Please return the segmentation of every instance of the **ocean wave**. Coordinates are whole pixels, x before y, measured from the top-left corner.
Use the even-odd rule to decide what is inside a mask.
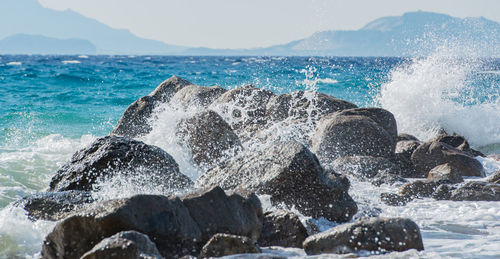
[[[61,61],[63,64],[80,64],[81,62],[77,60],[65,60]]]
[[[89,57],[86,55],[79,55],[78,58],[84,59],[88,59]]]
[[[13,62],[9,62],[5,65],[10,66],[21,66],[22,64],[22,62],[19,62],[15,61]]]

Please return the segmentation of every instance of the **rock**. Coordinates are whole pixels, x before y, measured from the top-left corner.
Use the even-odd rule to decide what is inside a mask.
[[[257,240],[261,230],[262,209],[256,195],[241,191],[242,195],[233,193],[228,196],[218,186],[213,188],[196,192],[182,198],[157,195],[137,195],[127,198],[95,203],[75,213],[71,216],[59,222],[45,240],[42,251],[43,258],[78,258],[104,238],[125,230],[134,230],[148,235],[156,245],[162,256],[169,258],[187,255],[198,255],[201,248],[211,236],[213,232],[226,232],[230,234],[243,234]]]
[[[292,119],[302,121],[310,119],[317,120],[323,116],[335,112],[347,109],[356,108],[358,107],[354,104],[350,103],[319,92],[309,91],[296,91],[296,92],[274,96],[269,101],[267,105],[266,112],[267,117],[269,117],[271,121],[281,121],[289,118]]]
[[[23,198],[14,205],[23,207],[27,212],[27,214],[30,219],[37,220],[41,219],[44,220],[56,221],[65,217],[68,213],[81,207],[85,204],[94,202],[90,192],[84,191],[65,191],[61,192],[46,192],[33,194]]]
[[[382,202],[388,205],[393,206],[405,206],[408,202],[412,200],[412,198],[403,196],[395,193],[381,193],[380,197]]]
[[[496,172],[486,179],[487,182],[492,183],[500,184],[500,170]]]
[[[264,214],[263,227],[260,238],[258,242],[260,246],[270,246],[293,247],[302,248],[302,243],[308,236],[307,230],[303,225],[297,215],[291,212],[283,210],[278,210],[273,212],[268,212]]]
[[[198,225],[202,232],[202,240],[205,242],[215,234],[220,233],[232,234],[240,236],[247,236],[256,242],[260,235],[262,228],[262,222],[263,214],[260,201],[255,194],[240,189],[227,194],[219,187],[214,187],[209,189],[198,190],[181,198],[183,203],[188,209],[191,216]]]
[[[375,186],[381,186],[382,184],[395,185],[399,185],[409,182],[406,179],[398,175],[392,173],[388,171],[384,171],[380,172],[372,178],[370,182]]]
[[[151,126],[149,125],[149,121],[153,114],[154,109],[160,104],[168,102],[175,93],[181,89],[192,84],[189,82],[173,75],[172,77],[163,82],[152,92],[148,95],[140,98],[129,106],[125,111],[123,115],[118,122],[111,134],[133,138],[148,134],[151,130]]]
[[[450,200],[457,201],[500,201],[500,184],[496,184],[483,182],[469,182],[453,191],[451,194]]]
[[[146,259],[159,259],[163,258],[159,252],[155,244],[150,240],[148,236],[136,231],[123,231],[104,239],[93,248],[82,256],[81,259],[135,259],[139,258]]]
[[[403,140],[397,142],[395,150],[395,155],[392,161],[400,167],[401,171],[400,175],[411,178],[416,178],[420,177],[415,168],[415,167],[411,161],[411,157],[413,153],[418,147],[421,143],[420,141],[410,140]]]
[[[248,86],[242,87],[230,90],[226,92],[216,99],[211,106],[217,112],[231,125],[232,129],[236,131],[240,137],[244,137],[247,133],[249,137],[261,127],[266,124],[267,120],[265,115],[266,111],[266,106],[270,98],[276,94],[268,90],[256,88],[250,85]]]
[[[484,176],[484,170],[480,162],[463,152],[454,148],[447,144],[437,141],[433,141],[431,142],[422,143],[413,153],[411,157],[411,162],[415,165],[418,175],[423,178],[426,178],[430,170],[435,167],[442,164],[448,163],[459,170],[462,174],[462,176]]]
[[[398,191],[399,194],[404,197],[408,199],[421,198],[427,198],[432,197],[432,195],[436,189],[439,185],[438,183],[430,181],[426,181],[418,180],[403,185]]]
[[[438,186],[432,195],[432,199],[433,198],[437,200],[450,200],[451,198],[451,192],[455,189],[446,184],[442,184]]]
[[[394,115],[390,112],[384,109],[380,108],[357,108],[355,109],[351,109],[342,111],[338,114],[344,116],[364,116],[369,118],[376,122],[380,126],[386,130],[388,134],[392,137],[395,143],[398,137],[397,128],[397,124]]]
[[[138,195],[128,198],[95,203],[89,207],[59,222],[47,236],[42,247],[42,258],[78,258],[91,249],[103,239],[122,231],[133,230],[144,233],[150,237],[164,257],[169,257],[193,253],[197,247],[196,243],[201,241],[202,233],[197,224],[192,218],[189,211],[178,197],[170,199],[164,196],[156,195]]]
[[[462,173],[463,175],[463,173],[459,171],[459,169],[450,164],[446,163],[446,164],[439,165],[430,170],[427,178],[429,181],[433,181],[441,183],[449,183],[454,184],[463,182]]]
[[[340,225],[324,232],[308,237],[304,242],[304,249],[308,255],[314,255],[324,253],[349,253],[362,250],[371,251],[375,251],[383,253],[393,251],[403,251],[411,249],[424,250],[422,239],[419,228],[413,221],[403,218],[390,218],[386,219],[380,218],[371,218],[371,219],[353,223]]]
[[[114,136],[106,136],[95,141],[89,146],[75,153],[70,161],[61,167],[53,177],[50,183],[49,191],[60,191],[75,190],[90,191],[94,189],[99,182],[119,175],[123,177],[131,178],[139,184],[145,185],[154,184],[162,188],[165,193],[170,193],[188,188],[192,185],[192,181],[186,176],[180,173],[178,165],[170,155],[158,147],[148,145],[142,142],[122,137]]]
[[[317,130],[312,139],[312,150],[318,157],[323,165],[327,165],[337,158],[347,156],[367,156],[391,158],[394,154],[395,143],[395,137],[390,135],[386,130],[373,120],[365,116],[357,115],[342,115],[347,111],[343,111],[337,114],[328,115],[321,120],[318,126]]]
[[[416,150],[421,143],[420,141],[410,140],[403,140],[397,142],[395,150],[395,153],[405,155],[403,156],[407,157],[409,161],[411,158],[412,153]]]
[[[250,253],[260,253],[259,247],[255,245],[254,241],[247,237],[225,234],[216,234],[208,241],[206,245],[202,247],[201,257],[205,258],[210,257],[219,257],[228,255]]]
[[[478,151],[471,148],[467,140],[462,136],[456,134],[450,135],[444,134],[440,134],[433,139],[433,141],[436,141],[447,144],[465,153],[470,156],[474,157],[478,156],[485,157],[485,155]]]
[[[185,107],[197,106],[200,107],[208,107],[215,100],[227,91],[223,88],[219,87],[220,86],[205,87],[194,85],[188,85],[178,90],[172,98],[172,102],[178,103]]]
[[[241,143],[237,135],[232,130],[230,126],[224,121],[222,117],[215,112],[210,110],[208,110],[196,114],[188,118],[181,120],[178,126],[177,135],[182,142],[191,150],[192,158],[195,163],[203,167],[210,167],[221,162],[225,158],[230,157],[237,153],[242,148]]]
[[[378,174],[382,172],[387,172],[395,175],[399,173],[400,169],[393,163],[387,159],[382,157],[362,156],[344,156],[346,157],[341,157],[334,160],[331,166],[334,171],[341,174],[355,176],[362,179],[371,178]]]
[[[274,142],[257,150],[240,154],[230,159],[222,166],[215,167],[198,178],[195,185],[202,186],[220,185],[223,189],[244,188],[262,194],[270,194],[272,204],[285,204],[295,208],[305,215],[317,218],[324,217],[332,221],[343,222],[350,220],[357,210],[357,206],[344,188],[345,184],[341,181],[336,182],[327,176],[315,155],[310,152],[303,144],[293,141]]]
[[[400,141],[419,141],[418,138],[412,135],[404,133],[399,133],[397,137],[397,141],[399,142]]]

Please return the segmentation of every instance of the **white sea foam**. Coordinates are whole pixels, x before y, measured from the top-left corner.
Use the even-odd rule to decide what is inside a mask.
[[[22,65],[22,62],[8,62],[7,65],[10,66],[18,66]]]
[[[84,59],[88,59],[89,57],[86,55],[79,55],[78,58]]]
[[[60,62],[64,63],[62,64],[80,64],[81,62],[77,60],[65,60]]]
[[[500,85],[492,85],[490,89],[484,89],[485,93],[478,94],[488,96],[474,97],[474,93],[481,90],[474,87],[469,79],[481,65],[480,59],[474,58],[459,58],[453,50],[438,50],[435,54],[425,58],[414,58],[410,64],[403,65],[391,71],[389,81],[382,86],[380,94],[377,100],[380,105],[394,114],[397,120],[399,132],[410,133],[424,140],[431,138],[442,129],[450,133],[457,133],[464,136],[476,147],[480,147],[500,143],[500,89]]]

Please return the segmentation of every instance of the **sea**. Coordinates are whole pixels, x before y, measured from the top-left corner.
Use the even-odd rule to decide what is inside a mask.
[[[412,134],[422,140],[428,140],[443,130],[465,136],[473,147],[488,155],[500,154],[500,58],[458,57],[444,53],[436,53],[428,56],[399,58],[381,57],[241,57],[197,56],[139,56],[117,55],[113,56],[57,55],[0,55],[0,258],[38,258],[44,238],[54,226],[54,222],[28,219],[23,210],[11,204],[24,196],[46,190],[51,178],[60,166],[69,160],[73,153],[89,144],[97,138],[110,133],[128,105],[140,97],[148,94],[165,79],[176,75],[202,87],[216,85],[229,89],[251,84],[256,87],[268,89],[278,94],[302,90],[319,91],[356,104],[361,107],[383,107],[395,115],[400,133]],[[387,186],[375,187],[368,183],[351,179],[350,195],[358,202],[360,214],[374,214],[385,217],[408,217],[418,224],[422,232],[425,251],[410,251],[379,256],[364,254],[356,255],[379,258],[500,258],[500,202],[457,202],[426,199],[413,201],[403,207],[391,207],[380,202],[379,195],[383,192],[395,192],[395,187]],[[493,158],[478,158],[489,175],[500,169],[500,163]],[[160,146],[177,159],[178,153],[172,143],[144,138],[147,143]],[[298,258],[305,257],[304,252],[296,249],[277,251],[269,250],[264,251]],[[109,190],[98,195],[110,198],[132,195],[126,191],[119,193]],[[316,223],[324,230],[337,224],[320,218]],[[195,179],[198,175],[190,170],[191,166],[180,163],[185,174]],[[169,120],[155,122],[155,127],[165,127]],[[136,192],[155,193],[146,186]]]

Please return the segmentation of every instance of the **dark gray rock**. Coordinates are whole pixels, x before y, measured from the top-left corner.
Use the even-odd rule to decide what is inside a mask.
[[[355,176],[361,179],[372,178],[378,174],[384,172],[391,174],[397,175],[400,171],[398,167],[388,159],[382,157],[362,156],[347,156],[341,157],[333,161],[331,168],[337,173],[348,175]]]
[[[433,139],[433,141],[437,141],[451,146],[465,153],[470,156],[474,157],[479,156],[484,157],[486,156],[479,151],[478,151],[471,148],[467,140],[462,136],[455,134],[451,135],[445,134],[440,134]]]
[[[397,142],[395,150],[395,155],[392,161],[400,167],[401,171],[400,175],[411,178],[417,178],[421,176],[417,172],[415,167],[411,161],[411,157],[413,153],[418,147],[421,143],[420,141],[410,140],[403,140]]]
[[[357,108],[356,105],[319,92],[307,91],[297,91],[292,93],[278,95],[271,98],[267,105],[266,114],[270,119],[272,121],[281,121],[287,119],[291,119],[301,121],[311,119],[315,121],[328,114],[347,109]]]
[[[370,182],[375,186],[381,186],[382,184],[395,185],[400,185],[408,182],[409,181],[399,175],[395,174],[394,174],[388,171],[383,171],[381,172],[380,172],[371,179]]]
[[[216,234],[208,241],[206,245],[202,247],[201,257],[205,258],[208,257],[218,257],[236,254],[256,253],[260,253],[259,247],[255,244],[253,240],[247,237],[225,234]]]
[[[451,194],[450,200],[459,201],[500,201],[500,184],[489,183],[485,182],[469,182],[453,191]]]
[[[412,153],[411,160],[415,166],[418,174],[421,178],[426,178],[430,170],[435,167],[442,164],[448,163],[458,169],[462,174],[462,176],[484,176],[484,170],[480,162],[463,152],[445,143],[437,141],[433,141],[429,142],[423,143]]]
[[[388,133],[385,129],[372,119],[368,117],[360,115],[345,115],[346,110],[336,114],[329,115],[323,118],[320,122],[317,130],[312,139],[312,150],[318,157],[322,164],[327,165],[337,158],[347,156],[367,156],[393,158],[394,154],[395,143],[395,137]]]
[[[154,110],[159,104],[168,102],[175,93],[181,89],[192,84],[189,82],[173,75],[172,77],[163,82],[152,92],[148,95],[140,98],[129,106],[125,111],[123,115],[118,122],[111,134],[133,138],[144,135],[150,132],[152,128],[149,124],[149,120],[153,115]]]
[[[400,141],[419,141],[418,138],[412,135],[404,133],[399,133],[397,137],[397,141],[399,142]]]
[[[181,144],[186,145],[191,151],[193,161],[198,165],[205,167],[210,167],[221,162],[226,158],[233,156],[242,148],[241,143],[238,137],[232,130],[229,124],[225,122],[223,118],[214,111],[208,110],[196,114],[188,118],[181,120],[178,126],[177,135],[182,143]]]
[[[264,214],[263,227],[261,235],[258,244],[261,246],[270,246],[293,247],[302,248],[302,243],[308,236],[307,230],[303,225],[297,215],[291,212],[283,210],[276,210],[278,211],[268,212]]]
[[[173,96],[171,101],[180,104],[185,107],[197,106],[202,107],[208,107],[210,104],[227,91],[223,88],[219,87],[220,86],[205,87],[194,85],[188,85],[177,91]]]
[[[148,236],[136,231],[123,231],[104,239],[93,248],[82,256],[81,259],[139,259],[137,258],[146,259],[159,259],[163,258],[159,252],[155,244],[150,240]]]
[[[33,194],[23,198],[15,203],[16,206],[19,206],[25,209],[29,218],[35,220],[43,219],[44,220],[56,221],[66,217],[68,213],[82,207],[83,205],[94,202],[90,192],[86,191],[65,191],[61,192],[46,192]]]
[[[457,188],[455,188],[449,185],[445,184],[442,184],[438,186],[432,195],[432,199],[433,198],[437,200],[449,200],[451,199],[452,191]]]
[[[187,254],[191,254],[193,250],[196,251],[197,242],[201,241],[202,233],[197,224],[192,218],[189,211],[178,198],[170,199],[164,196],[156,195],[137,195],[130,198],[114,200],[99,203],[95,203],[74,215],[59,222],[47,236],[42,248],[42,258],[78,258],[91,249],[103,239],[122,231],[134,230],[148,235],[160,251],[163,256],[168,257]]]
[[[332,221],[343,222],[350,220],[357,210],[356,204],[348,194],[344,183],[336,182],[327,176],[316,157],[304,145],[290,140],[289,142],[274,142],[267,146],[262,146],[261,149],[240,154],[227,161],[224,165],[212,169],[197,179],[196,186],[220,185],[223,189],[231,189],[241,187],[262,194],[269,194],[274,205],[283,203],[289,206],[294,206],[303,214],[317,218],[324,217]]]
[[[246,139],[251,137],[258,129],[263,127],[266,123],[267,119],[265,115],[266,111],[266,106],[271,97],[275,95],[274,93],[268,90],[256,88],[250,85],[227,91],[214,101],[211,107],[220,114],[231,125],[232,129],[236,131],[240,137]]]
[[[214,188],[196,192],[182,198],[161,196],[162,195],[138,195],[127,198],[94,203],[76,212],[71,216],[59,222],[45,240],[42,251],[43,258],[78,258],[93,247],[103,239],[122,231],[134,230],[148,235],[156,245],[162,256],[169,258],[187,255],[198,255],[202,246],[206,243],[214,232],[225,232],[229,234],[246,235],[257,241],[261,230],[262,221],[262,209],[259,201],[255,195],[241,190],[241,195],[233,193],[228,196],[218,186]]]
[[[255,194],[241,189],[227,194],[219,187],[214,187],[209,189],[195,191],[181,198],[183,203],[188,209],[191,216],[198,225],[202,232],[202,240],[205,242],[215,234],[220,233],[232,234],[240,236],[246,236],[257,242],[262,229],[262,222],[263,214],[260,201]]]
[[[386,130],[388,134],[392,137],[395,143],[398,137],[397,124],[394,115],[390,112],[384,109],[380,108],[358,108],[354,109],[344,110],[338,114],[345,116],[363,116],[371,119],[377,123],[380,126]]]
[[[387,219],[379,218],[373,218],[371,219],[362,221],[338,226],[324,232],[308,237],[304,242],[304,249],[308,255],[313,255],[325,253],[349,253],[362,250],[382,252],[399,251],[403,251],[411,249],[424,250],[422,239],[419,228],[416,223],[408,219],[402,218],[391,218]]]
[[[500,184],[500,170],[496,172],[490,176],[486,179],[487,182],[492,183]]]
[[[436,189],[439,185],[439,183],[432,181],[427,181],[417,180],[403,185],[398,191],[399,195],[400,195],[408,199],[423,198],[427,198],[432,197],[433,194]]]
[[[408,202],[412,200],[412,198],[403,196],[395,193],[381,193],[380,198],[382,202],[388,205],[393,206],[405,206]]]
[[[140,185],[155,184],[163,189],[165,193],[169,193],[188,188],[192,185],[192,181],[186,176],[180,173],[178,166],[174,159],[168,153],[157,147],[148,145],[142,142],[122,137],[114,136],[108,136],[96,140],[89,146],[75,153],[70,161],[61,167],[53,177],[50,183],[49,191],[57,191],[78,190],[89,191],[95,188],[96,184],[100,181],[118,176],[133,178]]]
[[[446,163],[446,164],[439,165],[430,170],[427,178],[429,181],[433,181],[441,183],[447,183],[454,184],[463,182],[463,180],[462,176],[464,173],[459,171],[459,168],[457,168],[451,164]]]

